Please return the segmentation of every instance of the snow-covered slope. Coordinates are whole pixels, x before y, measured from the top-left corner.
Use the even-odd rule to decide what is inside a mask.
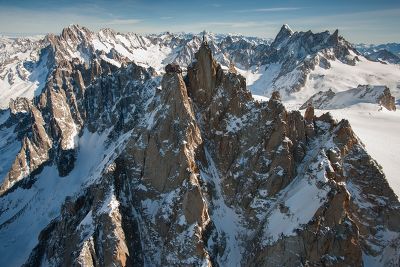
[[[0,251],[6,251],[9,253],[4,253],[0,259],[0,266],[22,266],[26,260],[38,241],[37,239],[40,232],[49,222],[59,216],[59,210],[66,197],[75,195],[80,192],[83,188],[95,182],[101,175],[107,165],[115,159],[116,155],[114,151],[120,148],[124,141],[123,136],[114,143],[105,144],[106,138],[109,131],[106,131],[101,134],[95,133],[91,133],[85,130],[82,136],[77,142],[80,148],[74,170],[67,177],[60,177],[55,165],[45,167],[38,178],[38,182],[34,184],[32,188],[18,188],[14,191],[4,196],[0,200],[0,225],[3,225],[0,229]],[[36,217],[34,224],[30,221]]]
[[[31,99],[39,94],[44,87],[47,77],[53,69],[52,50],[44,49],[51,43],[57,47],[57,58],[68,60],[77,59],[81,63],[90,65],[96,57],[118,67],[131,61],[141,66],[154,68],[153,76],[164,73],[163,66],[174,61],[184,68],[193,60],[195,51],[199,49],[204,34],[217,61],[226,69],[232,61],[236,66],[236,70],[247,79],[247,85],[254,95],[269,97],[274,90],[280,90],[283,100],[289,109],[297,109],[308,99],[317,92],[331,90],[336,93],[354,88],[361,84],[382,85],[387,86],[396,99],[400,99],[400,66],[371,61],[356,52],[337,32],[331,33],[294,32],[285,24],[274,41],[236,35],[225,35],[209,33],[191,34],[180,33],[174,34],[169,32],[144,36],[132,33],[119,33],[110,29],[104,29],[96,33],[76,25],[72,25],[62,31],[62,40],[58,41],[51,35],[44,38],[0,38],[0,108],[7,108],[11,99],[22,96]],[[382,47],[356,45],[358,49],[364,51],[379,51]],[[386,46],[395,49],[395,43]],[[339,103],[335,106],[348,105],[345,103]]]
[[[380,105],[380,109],[383,107],[389,110],[396,110],[395,102],[395,98],[392,96],[388,87],[384,86],[359,85],[357,88],[355,88],[335,93],[330,88],[328,91],[324,92],[321,91],[315,94],[300,107],[300,109],[304,109],[311,105],[315,108],[320,109],[337,109],[349,107],[361,103],[371,103]]]
[[[393,112],[385,109],[378,111],[378,106],[375,104],[358,104],[348,108],[325,110],[316,110],[316,114],[319,115],[328,111],[338,120],[345,119],[349,120],[352,127],[357,135],[365,145],[367,150],[371,155],[382,167],[391,186],[397,195],[400,196],[400,175],[397,167],[400,166],[400,141],[399,137],[400,129],[400,114],[399,110]]]
[[[180,33],[174,34],[169,32],[144,36],[132,33],[120,33],[110,29],[104,29],[96,33],[75,24],[63,30],[62,34],[65,45],[63,53],[58,56],[70,60],[75,58],[90,65],[94,54],[118,67],[127,62],[132,61],[143,67],[151,67],[159,74],[163,73],[163,66],[174,61],[184,68],[193,60],[194,54],[199,48],[204,34],[217,61],[226,69],[232,61],[238,70],[247,80],[248,87],[254,94],[269,97],[274,90],[280,90],[284,101],[294,107],[303,102],[316,92],[331,89],[335,92],[352,88],[360,84],[387,85],[397,98],[400,93],[395,92],[400,80],[400,67],[390,64],[386,65],[368,60],[357,53],[348,42],[338,35],[338,32],[330,33],[294,32],[285,24],[274,41],[238,35],[225,35],[209,33],[191,34]],[[15,39],[1,39],[3,64],[0,60],[0,88],[1,100],[0,107],[6,108],[11,97],[24,96],[30,98],[40,93],[48,74],[52,70],[51,62],[46,61],[47,51],[39,51],[53,39],[48,36],[43,40]],[[4,59],[16,57],[13,61],[6,64]]]
[[[400,66],[397,65],[385,64],[370,61],[362,57],[359,57],[360,61],[354,66],[343,64],[339,60],[330,61],[331,68],[327,69],[317,66],[314,71],[311,72],[307,81],[303,89],[298,92],[292,94],[287,100],[288,105],[292,108],[297,108],[316,92],[323,91],[327,91],[330,89],[335,92],[344,91],[358,86],[367,84],[374,85],[386,85],[398,100],[400,96]]]
[[[2,183],[4,178],[11,167],[15,157],[20,149],[20,142],[15,137],[15,125],[6,125],[4,124],[10,115],[9,114],[9,110],[0,111],[0,183]]]
[[[279,90],[286,104],[291,108],[296,109],[314,94],[320,91],[324,92],[330,90],[337,92],[348,90],[364,84],[387,86],[397,99],[400,95],[400,66],[396,64],[385,64],[368,60],[358,52],[336,32],[332,34],[326,32],[314,34],[310,32],[293,32],[287,27],[283,27],[271,47],[277,47],[276,51],[272,49],[263,65],[248,68],[238,71],[247,78],[249,89],[255,94],[269,97],[273,91]]]
[[[32,98],[36,95],[39,95],[44,86],[49,70],[47,67],[47,53],[40,50],[44,47],[44,41],[26,38],[8,39],[10,38],[0,38],[0,109],[8,107],[9,102],[11,98],[22,97]]]

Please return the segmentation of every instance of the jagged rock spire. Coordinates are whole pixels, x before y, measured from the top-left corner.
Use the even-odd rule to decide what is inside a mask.
[[[212,51],[205,40],[198,51],[195,55],[196,60],[197,60],[191,68],[188,68],[189,85],[189,95],[195,99],[199,103],[204,103],[209,102],[213,94],[213,92],[216,86],[216,79],[217,73],[219,66],[212,56]],[[192,74],[196,71],[196,75]]]
[[[206,44],[207,46],[206,32],[206,30],[203,30],[202,35],[202,44]]]
[[[281,43],[288,38],[293,35],[294,32],[293,32],[287,24],[284,24],[281,28],[274,41],[272,44],[273,47],[277,47]]]
[[[235,65],[232,59],[230,62],[229,68],[229,72],[232,73],[237,74],[237,69],[236,71]]]

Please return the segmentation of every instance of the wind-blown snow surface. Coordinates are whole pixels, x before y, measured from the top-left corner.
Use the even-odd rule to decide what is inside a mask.
[[[38,176],[36,181],[30,189],[26,189],[19,187],[3,196],[0,200],[0,213],[2,214],[0,224],[0,240],[2,240],[0,247],[1,254],[0,259],[0,266],[21,266],[27,259],[29,254],[38,242],[38,236],[41,230],[59,215],[60,208],[66,197],[81,192],[82,188],[96,181],[100,176],[105,167],[114,159],[115,155],[114,151],[124,144],[127,134],[123,135],[117,141],[106,146],[105,143],[109,131],[106,131],[101,134],[85,131],[79,141],[79,151],[77,156],[76,165],[69,175],[65,177],[59,177],[56,166],[46,166]],[[31,219],[36,219],[33,224]]]
[[[349,107],[355,105],[359,103],[368,103],[375,104],[380,103],[380,97],[382,97],[387,89],[387,87],[383,86],[372,86],[368,85],[366,86],[361,86],[345,91],[334,93],[332,91],[324,92],[320,92],[316,94],[305,103],[303,104],[301,108],[305,108],[307,105],[312,104],[315,108],[322,109],[339,109]]]
[[[400,160],[400,111],[388,111],[385,109],[378,111],[378,104],[359,104],[344,109],[324,110],[316,110],[316,116],[329,111],[337,120],[345,119],[349,120],[351,127],[364,144],[368,152],[382,167],[388,181],[397,196],[400,196],[400,176],[399,172]]]
[[[297,108],[316,92],[325,91],[331,89],[335,92],[345,91],[352,88],[356,88],[359,85],[387,85],[397,100],[400,96],[400,65],[384,64],[370,61],[360,56],[360,61],[356,63],[356,66],[352,66],[344,64],[337,60],[331,61],[331,68],[325,69],[318,66],[310,74],[304,88],[303,88],[298,92],[289,97],[287,103],[290,108]]]

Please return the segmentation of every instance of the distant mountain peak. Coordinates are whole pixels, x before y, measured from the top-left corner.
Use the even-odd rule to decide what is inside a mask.
[[[282,30],[290,32],[290,34],[293,34],[294,32],[289,26],[288,24],[283,24],[280,31],[284,31]]]
[[[72,24],[67,27],[63,29],[61,35],[65,40],[69,39],[74,40],[79,39],[83,39],[86,37],[84,36],[89,36],[93,34],[89,29],[83,26],[81,26],[77,24]]]
[[[275,38],[274,42],[272,44],[273,47],[279,47],[279,45],[283,43],[286,40],[292,36],[294,32],[293,32],[287,24],[284,24],[281,28],[279,32]]]

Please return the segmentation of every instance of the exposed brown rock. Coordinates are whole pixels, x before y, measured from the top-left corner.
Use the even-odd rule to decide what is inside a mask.
[[[358,140],[353,132],[349,123],[347,120],[343,120],[338,124],[336,132],[335,130],[336,135],[334,139],[338,146],[341,152],[342,156],[346,155],[352,148],[354,145],[358,143]]]
[[[233,62],[230,62],[229,68],[229,72],[232,73],[237,74],[237,71]]]
[[[391,111],[396,111],[395,97],[391,95],[389,88],[386,87],[383,93],[378,99],[379,102],[377,102],[387,109]]]
[[[43,163],[47,162],[50,158],[49,151],[52,146],[52,141],[48,135],[44,127],[45,123],[39,110],[34,106],[28,105],[26,112],[30,115],[32,123],[30,128],[32,133],[29,137],[25,136],[22,141],[22,146],[0,188],[0,196],[8,189],[17,182],[29,176],[33,172],[40,168]],[[27,103],[27,100],[23,101],[20,98],[19,102]],[[14,108],[17,107],[13,104]]]
[[[306,110],[305,112],[304,119],[308,122],[312,122],[314,119],[314,107],[311,105],[309,105]]]
[[[279,91],[273,91],[271,95],[271,99],[274,100],[281,100],[281,97]]]
[[[27,98],[19,97],[14,100],[12,98],[9,104],[9,107],[12,114],[15,114],[23,112],[29,112],[31,105],[31,100],[30,102]]]
[[[177,64],[168,64],[167,66],[166,64],[165,71],[167,73],[182,73],[182,71],[179,65]]]
[[[203,105],[207,105],[210,103],[211,99],[215,93],[215,90],[217,82],[217,73],[220,68],[216,61],[212,57],[211,51],[206,43],[203,42],[198,52],[196,52],[195,57],[197,61],[190,67],[188,69],[189,85],[189,89],[188,93],[191,98],[197,103]]]

